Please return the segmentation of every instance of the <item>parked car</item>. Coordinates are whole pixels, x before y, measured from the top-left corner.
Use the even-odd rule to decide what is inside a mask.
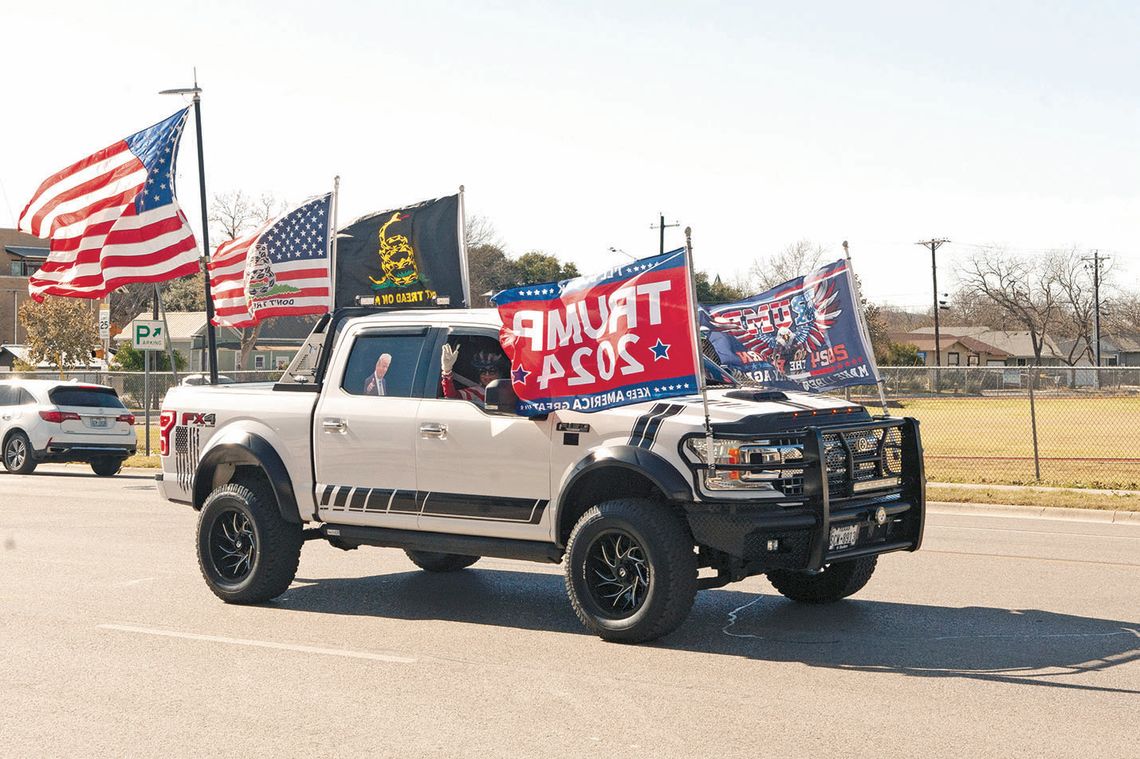
[[[9,473],[30,474],[40,462],[87,462],[99,476],[111,476],[119,472],[123,461],[136,452],[137,442],[134,427],[135,418],[124,406],[113,388],[100,385],[61,381],[16,379],[0,381],[0,435],[3,464]]]
[[[191,386],[210,385],[209,374],[199,374],[188,375],[182,378],[180,384],[184,386]],[[217,379],[217,384],[236,384],[234,379],[224,375],[219,375]]]

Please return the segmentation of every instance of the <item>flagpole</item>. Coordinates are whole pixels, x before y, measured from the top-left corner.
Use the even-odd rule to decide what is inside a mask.
[[[874,350],[865,321],[863,309],[863,300],[860,283],[854,274],[853,264],[849,250],[848,243],[845,239],[842,244],[848,266],[848,275],[855,294],[858,322],[861,333],[866,343],[871,349],[870,361],[874,367],[877,378],[876,384],[884,416],[889,414],[885,393],[884,382],[878,371],[877,362],[875,361]]]
[[[198,86],[195,67],[194,74],[194,85],[190,88],[179,88],[164,90],[158,94],[191,94],[195,114],[196,134],[200,188],[202,236],[202,244],[203,250],[201,264],[203,274],[207,323],[207,340],[209,359],[210,384],[218,384],[216,331],[213,323],[214,317],[214,307],[208,267],[209,254],[207,197],[204,170],[203,142],[200,106],[200,95],[202,89]]]
[[[702,398],[704,418],[706,445],[705,458],[710,478],[715,472],[715,458],[713,454],[713,436],[710,418],[707,390],[704,373],[703,354],[701,347],[699,332],[699,319],[696,284],[695,268],[693,264],[691,238],[691,227],[685,227],[685,263],[690,285],[690,318],[695,356],[697,382]]]
[[[470,290],[465,211],[465,190],[464,185],[459,185],[459,215],[458,222],[460,226],[459,230],[461,278],[464,297],[464,305],[467,309],[473,307]]]
[[[330,251],[329,255],[330,269],[330,285],[329,308],[330,312],[335,311],[336,295],[336,275],[337,235],[339,200],[339,188],[340,178],[338,174],[334,178],[334,187],[332,201],[332,216],[330,234]]]

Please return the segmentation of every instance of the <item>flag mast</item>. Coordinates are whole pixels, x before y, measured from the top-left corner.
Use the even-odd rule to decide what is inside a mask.
[[[330,269],[329,274],[330,279],[329,294],[329,312],[335,311],[336,295],[336,271],[338,211],[339,207],[339,191],[340,175],[335,175],[334,180],[334,187],[332,199],[331,226],[329,232],[330,243],[329,262]]]
[[[874,350],[864,316],[863,307],[863,298],[860,284],[854,273],[853,265],[849,250],[848,241],[844,240],[842,244],[847,262],[849,280],[855,295],[858,322],[861,333],[866,343],[870,348],[870,360],[874,367],[877,379],[876,384],[884,416],[889,415],[884,387],[884,381],[879,373],[875,359]]]
[[[703,354],[701,347],[699,331],[699,305],[697,299],[696,279],[692,256],[691,233],[691,227],[686,226],[684,230],[685,238],[685,263],[689,279],[691,300],[690,309],[690,318],[695,356],[696,376],[703,404],[706,447],[705,458],[711,477],[715,472],[715,458],[713,454],[713,436],[710,419],[707,389],[704,373]]]
[[[464,308],[472,308],[473,304],[471,299],[467,239],[467,232],[465,214],[465,190],[464,185],[459,185],[459,214],[458,222],[461,228],[458,230],[460,251],[461,282],[464,298]]]
[[[207,264],[209,256],[207,196],[204,171],[203,141],[200,108],[200,89],[197,83],[195,67],[194,72],[194,86],[190,88],[179,88],[160,91],[160,94],[191,94],[195,115],[196,134],[200,188],[202,235],[203,255],[201,261],[204,283],[210,383],[216,385],[218,381],[216,332],[213,322],[215,315],[209,273]]]

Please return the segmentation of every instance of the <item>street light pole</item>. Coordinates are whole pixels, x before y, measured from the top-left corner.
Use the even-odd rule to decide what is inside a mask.
[[[916,243],[925,247],[929,247],[931,251],[933,294],[934,317],[935,337],[935,366],[939,368],[941,364],[940,347],[940,329],[936,258],[936,251],[940,246],[950,241],[946,239],[932,239],[927,241],[920,241]]]

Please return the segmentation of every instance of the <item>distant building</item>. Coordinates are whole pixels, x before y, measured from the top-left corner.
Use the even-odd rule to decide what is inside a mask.
[[[985,326],[949,326],[940,328],[939,339],[942,366],[1030,366],[1034,361],[1033,342],[1029,331],[1010,331],[994,330]],[[933,366],[935,361],[934,327],[924,327],[907,332],[890,334],[891,340],[896,343],[914,345],[918,350],[920,359],[924,365]],[[1045,336],[1040,366],[1059,365],[1063,363],[1058,356],[1063,355],[1059,347],[1050,337]]]
[[[0,252],[4,256],[0,261],[0,342],[19,344],[25,336],[17,318],[18,308],[28,297],[28,277],[40,268],[49,253],[47,241],[13,229],[0,228]]]

